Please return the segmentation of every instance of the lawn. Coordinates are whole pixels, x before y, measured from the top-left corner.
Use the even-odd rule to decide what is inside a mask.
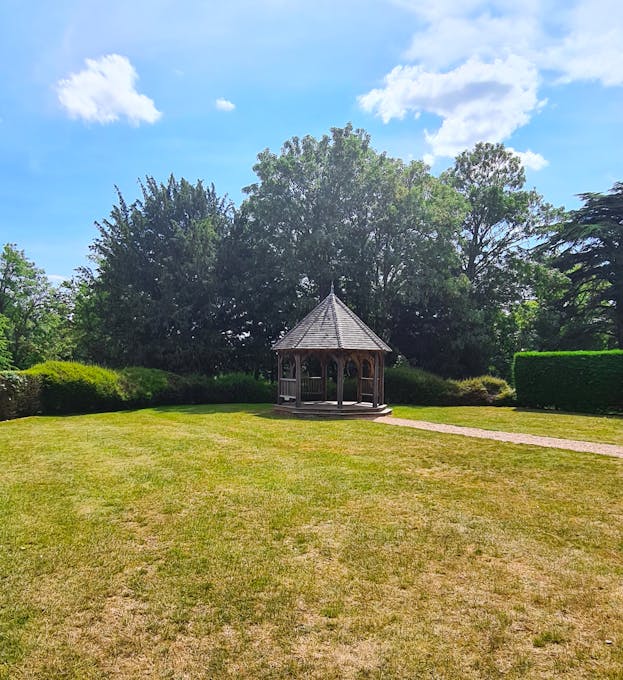
[[[392,415],[397,417],[485,429],[527,433],[538,435],[623,445],[623,416],[597,416],[550,411],[524,409],[509,407],[444,407],[422,406],[396,406]]]
[[[623,460],[445,435],[360,421],[305,421],[275,418],[267,406],[169,408],[59,418],[39,417],[0,423],[0,679],[91,678],[620,678],[623,665]]]

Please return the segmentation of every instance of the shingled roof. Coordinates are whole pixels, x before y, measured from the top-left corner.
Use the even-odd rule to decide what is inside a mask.
[[[272,350],[315,349],[328,349],[367,350],[390,352],[391,348],[382,340],[352,311],[332,292],[300,322],[283,337],[273,345]]]

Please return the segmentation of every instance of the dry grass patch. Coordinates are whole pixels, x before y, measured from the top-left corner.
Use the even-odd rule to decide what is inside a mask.
[[[267,408],[188,407],[62,418],[33,418],[0,424],[0,675],[1,679],[110,678],[619,678],[623,662],[623,562],[622,460],[449,436],[359,422],[314,422],[274,418]]]

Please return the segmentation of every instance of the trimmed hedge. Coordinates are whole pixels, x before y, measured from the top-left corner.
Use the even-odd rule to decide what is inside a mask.
[[[50,361],[35,366],[23,372],[7,372],[0,374],[0,420],[41,413],[48,414],[82,413],[152,406],[203,403],[263,403],[276,401],[276,385],[243,373],[232,373],[211,377],[197,375],[183,376],[161,370],[133,367],[117,371],[79,363]],[[427,405],[484,405],[512,403],[512,391],[505,381],[487,375],[462,381],[447,380],[418,369],[399,367],[386,370],[386,397],[388,402]],[[345,398],[355,399],[356,381],[345,379]]]
[[[96,366],[86,365],[74,362],[49,361],[33,366],[22,373],[26,375],[37,376],[41,381],[41,404],[44,413],[55,414],[116,410],[122,405],[124,396],[118,372]]]
[[[418,369],[406,367],[387,368],[385,375],[385,393],[387,403],[440,406],[467,405],[481,406],[486,405],[509,405],[514,403],[514,392],[505,380],[491,376],[482,376],[459,381],[442,378],[434,374]]]
[[[523,352],[515,354],[513,364],[513,372],[518,404],[529,407],[544,408],[552,408],[570,411],[595,412],[623,411],[623,350],[606,351]]]
[[[26,371],[0,373],[0,420],[41,413],[48,414],[85,413],[151,406],[202,403],[260,403],[276,401],[276,388],[268,382],[243,373],[232,373],[211,377],[197,375],[183,376],[161,370],[132,367],[116,371],[74,362],[49,361],[32,367]]]
[[[0,372],[0,420],[4,420],[38,414],[41,410],[41,382],[39,377],[15,371]]]

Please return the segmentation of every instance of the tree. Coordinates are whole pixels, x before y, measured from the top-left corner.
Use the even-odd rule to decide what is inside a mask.
[[[443,179],[463,195],[470,205],[462,225],[460,248],[463,271],[476,291],[489,295],[499,284],[499,273],[504,270],[508,256],[519,250],[535,232],[535,228],[543,223],[543,211],[547,208],[537,192],[524,190],[525,174],[519,157],[505,148],[503,144],[479,143],[470,151],[465,151],[457,156],[453,167],[443,175]]]
[[[422,162],[406,164],[371,149],[369,135],[348,125],[318,139],[309,136],[287,140],[278,156],[267,150],[259,154],[255,170],[259,181],[245,189],[247,196],[224,251],[222,280],[227,282],[231,306],[230,323],[238,350],[245,357],[246,366],[257,370],[271,366],[270,343],[328,293],[332,282],[345,301],[386,339],[409,336],[396,334],[394,305],[403,302],[424,304],[447,278],[459,273],[454,244],[464,208],[460,195],[431,176]],[[243,281],[236,275],[244,265],[248,272]],[[398,349],[409,355],[408,347]]]
[[[478,372],[490,370],[508,376],[513,352],[510,337],[520,337],[520,321],[523,311],[522,304],[535,296],[526,281],[524,265],[529,256],[532,242],[557,214],[535,190],[525,190],[525,174],[519,157],[505,148],[503,144],[479,143],[472,149],[458,155],[452,168],[442,175],[442,179],[457,190],[468,202],[469,208],[464,219],[458,244],[462,270],[470,283],[469,304],[472,308],[470,317],[482,325],[478,331],[474,330],[474,337],[479,339],[473,349],[471,370]],[[501,345],[507,348],[501,352]]]
[[[195,186],[183,179],[178,182],[172,175],[166,184],[159,184],[150,176],[141,185],[142,199],[128,205],[118,190],[118,205],[113,207],[110,218],[98,223],[99,236],[91,247],[94,270],[84,269],[77,284],[76,322],[82,355],[109,365],[140,365],[184,372],[193,371],[215,372],[223,361],[224,339],[217,322],[219,302],[216,291],[215,265],[220,241],[230,228],[232,209],[228,199],[218,197],[213,186],[207,188],[199,181]]]
[[[7,367],[25,368],[44,359],[66,358],[70,353],[69,345],[64,342],[69,321],[62,290],[51,285],[43,270],[38,268],[13,244],[6,244],[0,255],[0,352],[0,365]]]
[[[571,285],[566,300],[574,299],[576,304],[591,312],[592,318],[589,323],[594,331],[610,337],[608,345],[623,348],[623,183],[617,182],[608,194],[586,193],[580,195],[585,204],[580,209],[571,213],[568,219],[561,223],[547,245],[554,257],[554,265],[568,277]]]

